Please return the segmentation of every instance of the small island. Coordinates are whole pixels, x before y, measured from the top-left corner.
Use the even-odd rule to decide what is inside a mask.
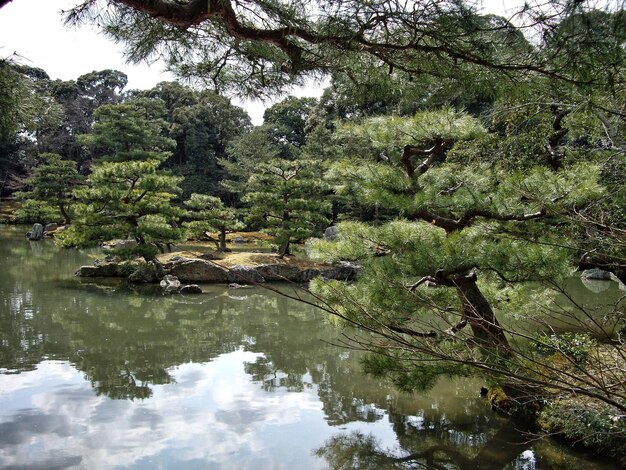
[[[112,277],[127,278],[130,282],[141,283],[159,282],[166,276],[173,276],[183,283],[222,283],[259,284],[270,282],[306,283],[319,275],[323,278],[348,281],[356,278],[359,268],[354,262],[339,262],[332,264],[325,264],[294,257],[281,257],[277,254],[269,253],[232,252],[215,254],[187,251],[156,256],[156,262],[149,263],[143,260],[118,261],[108,260],[98,260],[91,266],[82,266],[74,274],[79,277]]]

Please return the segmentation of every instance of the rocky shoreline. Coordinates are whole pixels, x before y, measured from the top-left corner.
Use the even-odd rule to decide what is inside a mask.
[[[161,257],[157,263],[148,263],[141,261],[108,261],[98,260],[91,266],[82,266],[75,272],[75,276],[89,278],[125,278],[134,283],[158,283],[167,275],[176,277],[181,283],[223,283],[260,284],[268,282],[282,282],[305,283],[316,277],[320,276],[326,279],[351,280],[355,279],[360,269],[358,265],[348,262],[340,262],[332,264],[315,263],[295,258],[281,259],[275,254],[238,254],[228,254],[218,259],[204,259],[199,255],[169,255]]]

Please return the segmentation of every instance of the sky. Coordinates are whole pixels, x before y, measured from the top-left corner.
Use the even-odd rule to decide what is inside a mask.
[[[0,57],[7,58],[16,53],[21,57],[21,63],[44,69],[52,79],[70,80],[95,70],[114,69],[124,72],[129,78],[127,89],[146,89],[154,87],[158,82],[175,80],[174,76],[164,71],[164,64],[157,62],[150,64],[128,64],[123,57],[123,46],[103,36],[92,26],[68,27],[63,24],[60,11],[78,4],[79,0],[14,0],[0,10]],[[233,102],[245,108],[250,115],[255,125],[261,124],[264,109],[273,103],[249,100],[243,101],[234,96]],[[504,12],[519,0],[483,0],[485,10],[496,12]],[[298,96],[321,96],[321,87],[312,83],[308,86],[291,90],[291,94]]]

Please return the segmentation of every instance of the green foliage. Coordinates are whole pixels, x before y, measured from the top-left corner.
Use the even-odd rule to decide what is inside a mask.
[[[0,141],[5,141],[13,137],[17,130],[19,125],[17,117],[19,113],[19,94],[18,87],[20,87],[20,76],[13,66],[9,61],[2,59],[0,62],[0,108],[2,111],[0,114]]]
[[[122,260],[131,260],[142,256],[145,259],[152,259],[160,252],[156,245],[148,244],[143,244],[141,245],[113,248],[108,249],[107,253]],[[139,274],[146,274],[152,269],[154,269],[152,265],[145,263],[147,264],[141,264],[137,266],[129,265],[123,265],[124,272],[126,277],[139,270]],[[67,238],[63,238],[64,242]]]
[[[264,124],[271,126],[274,134],[273,138],[276,144],[280,144],[284,145],[289,144],[299,148],[305,144],[306,139],[305,127],[309,116],[314,107],[317,103],[317,99],[313,98],[298,98],[289,96],[265,110],[264,115]]]
[[[259,165],[248,181],[249,192],[242,199],[251,205],[248,220],[249,224],[257,224],[266,228],[268,232],[276,237],[276,243],[280,245],[280,255],[288,254],[290,242],[294,240],[302,240],[320,233],[323,226],[329,222],[326,216],[330,211],[330,204],[322,198],[327,189],[320,177],[320,168],[316,162],[302,160],[292,161],[275,159]]]
[[[31,207],[34,203],[55,207],[58,211],[58,215],[53,219],[47,220],[56,220],[60,218],[68,225],[71,221],[71,205],[75,202],[71,191],[83,181],[76,169],[76,162],[64,160],[57,154],[43,154],[39,156],[40,163],[33,169],[33,176],[26,180],[25,184],[30,187],[30,191],[15,194],[23,200],[32,201]],[[23,211],[30,210],[26,207],[22,207]]]
[[[556,399],[550,402],[540,413],[538,420],[542,428],[548,432],[564,435],[569,439],[612,456],[623,456],[626,449],[624,438],[626,434],[626,421],[620,411],[607,405],[586,402],[578,403],[565,399],[560,400]]]
[[[140,100],[130,104],[106,105],[96,111],[99,121],[94,130],[85,140],[95,147],[107,149],[105,159],[94,166],[85,186],[74,192],[81,203],[77,208],[74,224],[60,238],[60,242],[66,246],[89,246],[109,239],[130,237],[138,242],[137,253],[148,260],[154,257],[155,248],[180,239],[183,232],[175,224],[182,212],[171,203],[180,191],[178,187],[180,179],[159,168],[170,154],[162,150],[172,145],[172,141],[162,136],[164,121],[157,119],[151,122],[149,117],[163,110],[161,101]]]
[[[219,198],[202,194],[192,194],[189,200],[185,201],[185,205],[188,209],[184,217],[192,220],[184,221],[182,226],[186,229],[188,236],[195,237],[203,236],[207,231],[219,231],[224,238],[226,231],[236,231],[245,227],[238,218],[237,212],[234,208],[225,207],[223,203]],[[225,249],[225,238],[221,240],[220,249]]]
[[[166,121],[164,120],[165,110],[164,104],[161,100],[140,98],[122,104],[108,105],[102,106],[95,111],[96,122],[93,127],[92,133],[81,136],[81,141],[104,160],[123,162],[134,160],[143,160],[147,158],[153,158],[165,160],[170,155],[161,153],[173,149],[176,142],[165,136]]]
[[[532,141],[542,135],[541,152],[550,142],[551,121],[543,120],[544,126],[510,127],[508,134],[497,136],[485,130],[477,119],[449,109],[417,113],[414,118],[378,117],[341,125],[334,137],[346,158],[332,163],[326,176],[334,183],[339,194],[348,194],[361,204],[369,204],[394,215],[394,219],[375,224],[351,221],[339,223],[339,237],[336,241],[314,240],[308,244],[310,257],[328,262],[351,259],[363,268],[356,284],[314,281],[311,287],[346,324],[357,325],[371,333],[367,340],[356,339],[359,348],[365,345],[376,353],[367,363],[368,372],[386,373],[402,388],[427,386],[438,373],[463,373],[455,364],[481,361],[503,367],[493,345],[507,340],[494,332],[482,354],[466,349],[468,339],[481,334],[481,329],[456,327],[473,316],[482,316],[498,329],[492,307],[508,325],[507,314],[535,316],[530,298],[538,302],[550,301],[536,282],[559,283],[570,276],[577,260],[571,239],[577,235],[577,226],[569,221],[569,212],[599,203],[605,197],[600,164],[592,157],[563,158],[556,169],[549,159],[532,160],[538,148]],[[511,152],[509,145],[530,144],[513,162],[505,157]],[[414,361],[429,358],[437,366],[425,370]],[[450,141],[447,146],[435,153],[437,139]],[[531,297],[526,285],[535,286]],[[376,157],[381,150],[386,158]],[[466,284],[475,285],[468,292]]]
[[[371,118],[356,123],[348,122],[339,127],[336,137],[340,142],[344,138],[359,142],[360,146],[368,146],[377,152],[384,152],[386,156],[398,160],[404,146],[410,145],[436,138],[457,141],[472,139],[484,134],[485,130],[479,120],[452,108],[445,108],[437,111],[424,111],[418,112],[411,118],[395,116],[386,116]],[[362,155],[357,147],[358,155]]]
[[[568,332],[558,335],[554,334],[550,335],[544,334],[537,339],[536,347],[539,352],[545,354],[549,354],[560,353],[566,356],[572,360],[577,364],[581,364],[585,362],[590,352],[597,344],[596,340],[586,333],[577,333]]]
[[[603,52],[620,49],[620,28],[614,27],[620,20],[598,11],[592,2],[551,2],[519,6],[519,11],[509,11],[506,18],[481,13],[475,2],[447,1],[436,3],[391,3],[323,0],[313,3],[252,1],[248,8],[236,8],[228,4],[212,3],[210,16],[202,9],[178,9],[159,3],[149,6],[123,0],[108,10],[94,2],[69,10],[68,15],[71,22],[84,20],[98,24],[109,36],[126,45],[127,56],[134,61],[146,60],[158,53],[164,54],[170,68],[183,78],[200,80],[222,92],[236,92],[243,96],[265,97],[274,96],[307,78],[318,78],[325,75],[340,75],[343,80],[359,84],[363,89],[357,94],[367,109],[376,107],[389,112],[388,103],[410,106],[415,90],[423,89],[418,105],[433,95],[435,105],[444,105],[437,95],[458,94],[457,105],[472,104],[506,87],[511,91],[538,76],[579,79],[574,65],[586,65],[586,61],[570,59],[581,49],[588,53],[594,42],[592,30],[596,24],[602,33],[598,67],[588,69],[593,78],[606,80],[600,65],[615,59],[616,55]],[[405,101],[394,83],[419,81]],[[594,21],[575,21],[579,17],[597,17]],[[559,47],[570,39],[574,47]],[[526,33],[533,36],[533,41],[526,40]],[[566,59],[558,57],[564,49]]]
[[[21,204],[19,208],[14,211],[15,222],[20,223],[45,223],[57,221],[61,222],[62,218],[57,207],[55,207],[41,201],[27,200]]]
[[[228,176],[220,183],[224,188],[234,194],[241,194],[245,192],[248,180],[260,163],[265,163],[273,159],[279,158],[282,150],[274,144],[272,137],[272,130],[270,126],[263,125],[254,127],[250,132],[242,135],[237,139],[231,142],[227,150],[228,158],[224,158],[220,160],[220,164],[225,170]]]
[[[275,159],[293,160],[301,158],[300,151],[305,145],[306,139],[306,122],[317,101],[312,98],[302,98],[288,97],[265,110],[263,125],[254,127],[249,133],[244,133],[230,142],[227,150],[228,158],[221,158],[220,163],[228,175],[221,183],[223,187],[232,193],[245,193],[248,180],[255,171],[260,163],[267,163]],[[311,159],[319,160],[316,155]]]
[[[443,363],[420,363],[404,368],[398,368],[398,357],[393,353],[381,349],[377,354],[367,354],[362,361],[365,372],[377,377],[383,378],[384,377],[390,378],[394,385],[404,392],[417,392],[430,390],[436,383],[443,374],[456,375],[466,375],[469,371],[460,366]]]
[[[186,178],[182,184],[185,198],[194,192],[217,194],[224,192],[219,183],[225,174],[218,162],[226,156],[226,149],[232,141],[248,131],[251,126],[248,115],[240,108],[232,105],[228,99],[208,91],[186,95],[183,89],[169,92],[166,97],[170,102],[168,112],[171,116],[170,136],[176,140],[177,145],[173,155],[168,161],[168,166],[175,168]],[[183,105],[188,100],[189,104]]]

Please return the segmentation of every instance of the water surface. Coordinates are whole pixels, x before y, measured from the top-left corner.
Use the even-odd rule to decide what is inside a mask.
[[[72,468],[309,469],[332,468],[379,469],[389,468],[536,469],[576,466],[577,470],[613,468],[610,464],[576,452],[551,440],[535,441],[519,431],[513,423],[491,411],[478,392],[482,382],[474,379],[443,379],[428,393],[403,395],[385,383],[365,377],[360,370],[358,353],[331,345],[342,333],[326,323],[323,315],[314,308],[259,288],[231,290],[224,286],[203,286],[205,293],[195,297],[166,296],[149,289],[137,289],[116,281],[81,281],[72,276],[80,264],[90,263],[97,253],[58,249],[50,242],[29,242],[23,238],[24,227],[0,227],[0,468]]]

